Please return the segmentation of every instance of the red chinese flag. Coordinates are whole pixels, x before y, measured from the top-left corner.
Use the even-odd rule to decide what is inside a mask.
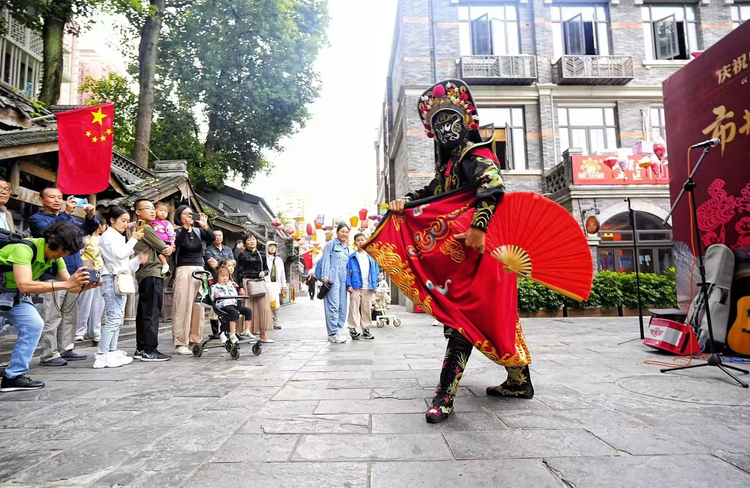
[[[59,154],[58,187],[64,194],[79,195],[86,195],[103,191],[108,187],[110,178],[113,144],[114,102],[56,114],[58,130]]]
[[[303,260],[306,270],[309,270],[313,268],[313,253],[314,252],[310,251],[303,254],[302,255]]]

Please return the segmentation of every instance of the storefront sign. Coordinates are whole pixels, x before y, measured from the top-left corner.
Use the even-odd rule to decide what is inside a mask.
[[[689,173],[685,154],[691,145],[713,138],[719,138],[721,143],[711,149],[694,178],[696,185],[695,193],[699,225],[704,245],[723,243],[735,250],[750,253],[750,166],[746,163],[750,148],[750,55],[747,50],[750,43],[750,22],[741,25],[663,83],[668,151],[672,159],[672,175],[670,190],[672,201],[677,197]],[[674,241],[690,244],[690,210],[685,197],[672,216]],[[690,154],[691,169],[695,165],[703,149],[693,149]]]
[[[585,226],[587,233],[591,234],[595,234],[599,231],[600,225],[598,219],[592,215],[587,218],[585,222]]]
[[[604,162],[607,156],[572,156],[573,185],[644,185],[669,184],[669,166],[661,164],[657,168],[652,168],[650,162],[646,167],[642,167],[645,163],[644,156],[629,156],[624,169],[617,165],[610,169]]]

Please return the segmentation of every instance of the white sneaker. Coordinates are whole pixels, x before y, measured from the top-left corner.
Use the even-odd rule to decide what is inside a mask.
[[[238,337],[242,339],[256,340],[258,337],[247,331],[245,331],[237,335]]]
[[[226,343],[228,339],[225,333],[222,331],[220,334],[219,339],[222,344],[226,344]]]
[[[337,343],[345,343],[349,342],[349,339],[339,333],[336,333],[334,337],[334,342]]]
[[[94,369],[113,368],[120,367],[122,364],[120,358],[119,358],[111,353],[105,354],[96,354],[96,358],[93,367]]]
[[[127,365],[132,363],[133,362],[133,358],[128,356],[126,352],[121,350],[117,350],[115,351],[110,351],[110,354],[114,355],[121,363],[121,365]]]
[[[336,336],[335,333],[334,335],[329,335],[328,338],[328,342],[334,343],[337,341],[335,340]]]
[[[264,339],[260,339],[260,342],[263,343],[272,343],[276,342],[272,339],[268,338]]]
[[[175,354],[182,355],[190,355],[193,353],[185,346],[179,346],[175,348]]]
[[[74,341],[75,342],[83,342],[84,340],[84,336],[75,336]]]
[[[436,319],[435,319],[432,324],[432,325],[437,327],[438,326],[442,326],[443,324]]]
[[[235,344],[240,341],[236,334],[230,333],[229,338],[229,339],[232,344]]]

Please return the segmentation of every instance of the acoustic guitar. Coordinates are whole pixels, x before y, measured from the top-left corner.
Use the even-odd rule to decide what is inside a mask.
[[[736,274],[735,279],[734,290],[736,290],[736,296],[740,296],[736,305],[736,317],[727,335],[727,344],[732,351],[744,355],[750,356],[750,271],[744,270]]]

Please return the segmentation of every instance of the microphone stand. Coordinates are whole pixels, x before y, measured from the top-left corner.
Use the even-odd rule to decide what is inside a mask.
[[[635,211],[631,207],[631,199],[629,198],[624,199],[628,204],[629,218],[633,235],[634,266],[635,266],[636,281],[637,295],[639,314],[640,338],[642,341],[645,337],[644,332],[644,328],[642,306],[641,289],[639,271],[639,258],[637,242],[637,237]]]
[[[727,369],[738,371],[747,375],[749,371],[723,363],[721,355],[714,350],[714,338],[712,324],[711,313],[708,300],[706,276],[700,232],[698,225],[697,209],[694,192],[696,185],[693,179],[705,157],[709,152],[712,145],[707,145],[694,168],[683,186],[668,215],[662,225],[666,225],[669,218],[674,212],[686,192],[688,192],[692,208],[691,219],[696,231],[696,239],[698,264],[701,280],[703,296],[703,305],[705,310],[709,334],[709,347],[710,355],[706,363],[661,369],[661,373],[710,366],[716,366],[732,378],[744,388],[748,388],[748,384],[741,380]]]

